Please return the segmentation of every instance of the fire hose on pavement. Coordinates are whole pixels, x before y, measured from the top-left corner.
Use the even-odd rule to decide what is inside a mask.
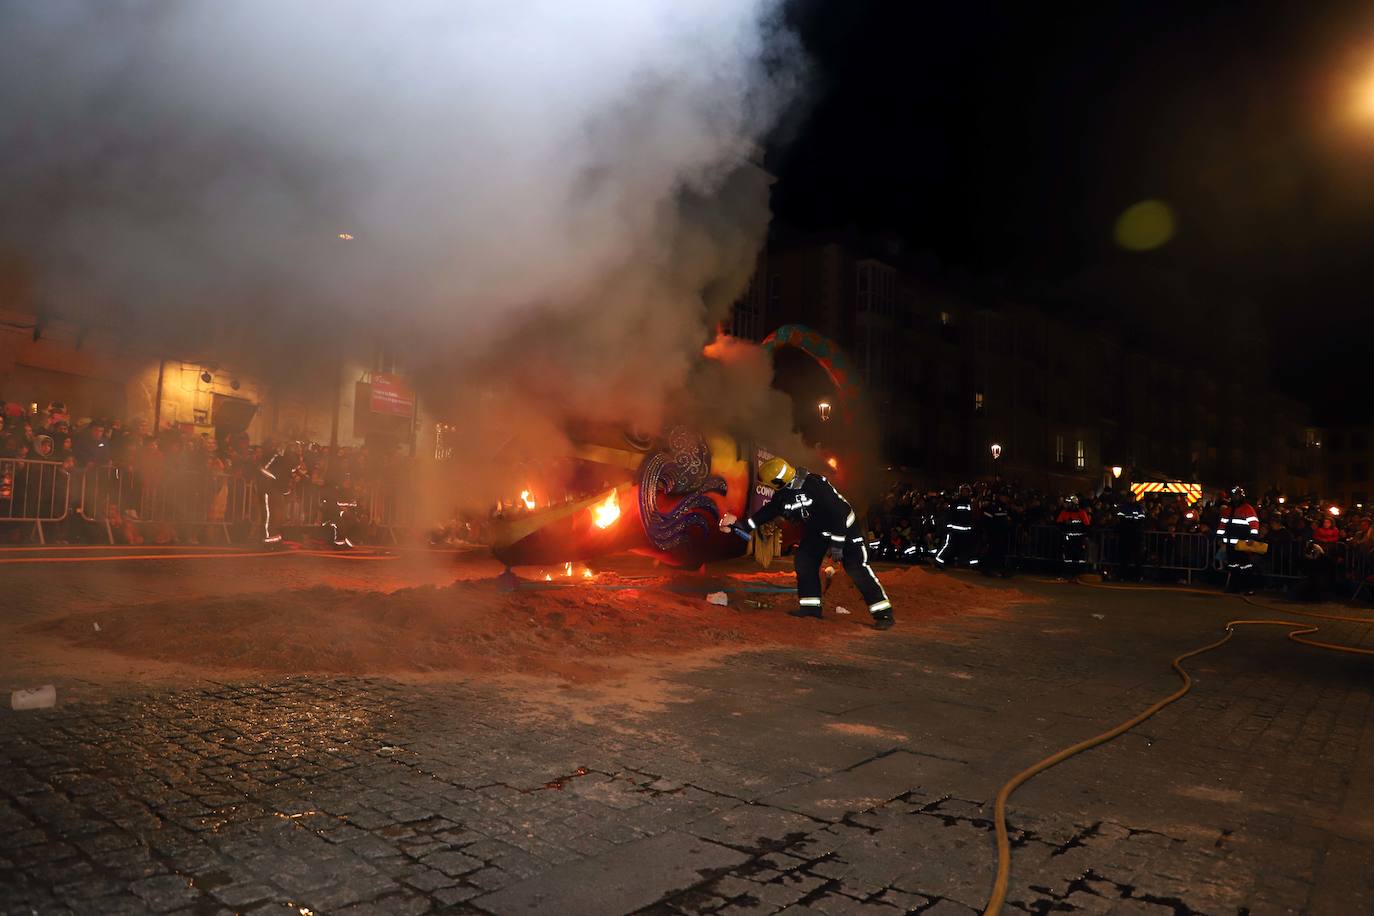
[[[1035,776],[1082,752],[1106,743],[1126,733],[1183,697],[1192,689],[1193,681],[1182,662],[1226,645],[1240,626],[1291,626],[1286,638],[1293,642],[1327,650],[1374,657],[1374,649],[1329,643],[1306,638],[1320,629],[1318,625],[1290,620],[1266,618],[1244,618],[1227,621],[1224,636],[1212,642],[1180,654],[1171,659],[1171,667],[1183,683],[1178,689],[1134,716],[1108,730],[1047,756],[1018,773],[1001,786],[994,804],[994,820],[998,861],[994,886],[983,916],[995,916],[1001,912],[1006,899],[1010,877],[1011,851],[1006,819],[1007,804],[1012,793]],[[1240,595],[1234,595],[1250,605],[1277,613],[1325,620],[1374,624],[1374,618],[1334,615],[1302,610],[1281,610]],[[1093,583],[1081,577],[1074,582],[1090,587],[1117,590],[1160,590],[1150,586],[1110,586]],[[1228,596],[1200,589],[1170,589],[1216,597]]]

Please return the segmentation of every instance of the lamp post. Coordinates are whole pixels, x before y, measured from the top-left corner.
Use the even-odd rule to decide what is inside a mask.
[[[819,416],[822,422],[828,421],[831,417],[832,407],[828,400],[821,400],[817,405]]]

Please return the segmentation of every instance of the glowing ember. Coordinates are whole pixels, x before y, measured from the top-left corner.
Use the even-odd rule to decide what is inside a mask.
[[[613,490],[605,500],[592,507],[592,511],[595,525],[599,528],[606,529],[620,517],[621,512],[617,492]]]
[[[526,509],[533,510],[537,507],[537,503],[528,489],[521,491],[520,498],[524,504]]]

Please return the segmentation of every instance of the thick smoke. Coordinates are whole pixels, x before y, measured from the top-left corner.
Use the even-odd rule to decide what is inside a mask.
[[[64,315],[93,315],[169,346],[233,345],[268,373],[326,365],[347,347],[385,336],[418,374],[429,403],[457,412],[480,397],[532,415],[527,429],[555,430],[564,415],[654,425],[680,394],[711,331],[746,284],[768,223],[767,177],[749,162],[796,87],[798,57],[772,0],[408,0],[402,4],[357,0],[191,0],[46,0],[0,7],[0,192],[6,209],[0,248],[29,271],[35,306]]]

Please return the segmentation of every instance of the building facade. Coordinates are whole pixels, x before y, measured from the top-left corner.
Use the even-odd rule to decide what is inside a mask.
[[[1289,398],[1238,384],[1209,365],[1137,346],[1107,318],[1084,316],[1074,307],[1025,301],[946,278],[926,262],[903,257],[892,245],[849,237],[801,237],[779,233],[760,262],[767,265],[766,279],[756,278],[747,301],[737,309],[734,326],[751,339],[787,322],[809,325],[842,345],[858,368],[878,419],[885,454],[897,473],[935,485],[992,473],[1058,492],[1094,489],[1116,465],[1128,479],[1179,479],[1221,488],[1236,483],[1297,494],[1314,492],[1322,486],[1321,470],[1307,433],[1306,409]],[[1362,464],[1351,462],[1346,474],[1366,474],[1373,456]]]

